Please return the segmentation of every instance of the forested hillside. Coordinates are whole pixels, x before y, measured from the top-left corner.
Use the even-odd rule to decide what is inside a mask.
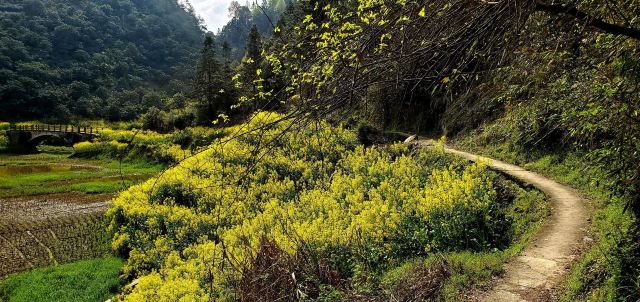
[[[85,117],[97,117],[117,120],[134,118],[151,106],[159,106],[162,95],[180,92],[189,81],[198,56],[204,34],[200,22],[190,7],[174,0],[143,1],[131,0],[72,1],[60,0],[6,0],[0,4],[0,119],[15,119],[52,118],[64,121],[73,115]]]
[[[277,26],[282,15],[286,12],[288,7],[291,7],[295,0],[262,0],[261,2],[253,1],[249,4],[242,4],[238,1],[232,1],[229,8],[229,12],[231,19],[225,26],[218,31],[217,36],[217,42],[221,45],[227,42],[231,49],[232,58],[239,62],[244,56],[251,28],[255,25],[259,33],[265,37],[270,37]]]

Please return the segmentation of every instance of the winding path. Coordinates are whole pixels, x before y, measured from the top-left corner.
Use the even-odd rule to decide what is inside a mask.
[[[588,226],[588,212],[584,200],[576,190],[551,180],[536,173],[528,171],[520,167],[489,158],[445,147],[446,152],[458,155],[471,161],[481,161],[486,163],[493,169],[505,173],[534,186],[545,193],[552,206],[552,211],[550,216],[542,227],[541,230],[523,250],[506,264],[504,276],[498,280],[493,288],[480,296],[480,301],[547,301],[553,299],[551,293],[553,289],[567,272],[570,264],[575,257],[582,242]]]

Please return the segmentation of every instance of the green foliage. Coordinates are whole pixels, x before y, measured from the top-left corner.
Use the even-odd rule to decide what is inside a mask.
[[[580,21],[557,22],[559,17],[543,14],[535,14],[530,17],[522,33],[523,41],[505,63],[505,67],[490,74],[484,84],[476,89],[466,106],[452,108],[449,116],[445,119],[450,130],[457,131],[461,128],[472,129],[481,126],[470,136],[481,136],[474,141],[480,145],[495,144],[506,145],[513,151],[527,155],[529,150],[550,151],[557,149],[577,150],[588,162],[613,175],[607,179],[614,186],[610,188],[618,195],[628,195],[629,210],[640,213],[640,171],[636,163],[640,161],[638,150],[640,143],[640,98],[637,91],[640,80],[640,62],[638,52],[640,41],[619,36],[585,29]],[[637,26],[637,21],[626,22],[639,14],[637,0],[616,2],[615,9],[597,1],[560,1],[566,4],[578,4],[582,10],[616,24],[624,24],[632,28]],[[486,120],[488,115],[493,122]]]
[[[197,104],[197,123],[200,125],[209,125],[221,115],[228,114],[232,106],[235,102],[236,93],[235,88],[232,84],[230,70],[226,66],[224,69],[216,54],[216,50],[213,37],[206,36],[201,53],[201,57],[198,65],[194,85]]]
[[[68,121],[72,116],[109,118],[115,120],[136,118],[139,113],[152,106],[161,106],[163,94],[173,94],[182,90],[190,76],[189,67],[194,64],[202,34],[199,21],[190,7],[173,0],[151,1],[121,1],[111,0],[99,2],[84,0],[77,1],[57,0],[10,0],[3,2],[0,30],[0,97],[3,101],[0,117],[6,119],[47,118],[53,121]]]
[[[147,112],[140,117],[142,124],[142,128],[146,130],[152,130],[162,132],[166,132],[172,128],[168,123],[168,114],[162,111],[155,107],[151,107]]]
[[[8,144],[9,143],[8,138],[5,131],[9,129],[10,124],[7,122],[0,122],[0,150],[4,149]]]
[[[95,158],[123,160],[129,162],[147,161],[152,163],[171,164],[188,157],[200,149],[207,146],[215,139],[225,136],[225,130],[201,127],[195,127],[173,132],[169,135],[146,130],[117,130],[106,128],[101,129],[99,140],[91,142],[81,142],[74,145],[74,157],[81,158]]]
[[[112,257],[100,259],[86,260],[52,267],[35,269],[28,272],[16,274],[0,282],[0,300],[9,302],[48,301],[88,301],[104,301],[112,297],[117,291],[120,286],[119,274],[124,263],[123,259]]]
[[[291,7],[296,0],[264,0],[259,2],[252,2],[246,6],[242,1],[232,1],[229,8],[229,13],[232,19],[216,34],[216,39],[220,45],[226,42],[229,46],[229,57],[232,61],[239,62],[245,55],[252,26],[255,26],[261,36],[271,36],[274,30],[273,25],[277,24],[281,17],[288,7]],[[256,3],[260,4],[259,8]]]
[[[562,152],[557,151],[551,152],[532,149],[526,153],[510,140],[492,142],[495,134],[511,126],[495,123],[477,136],[468,137],[460,142],[469,148],[481,153],[515,163],[553,178],[561,182],[574,186],[584,193],[592,200],[595,210],[592,215],[591,234],[594,243],[573,268],[570,275],[564,285],[561,301],[593,301],[634,300],[638,292],[637,278],[640,273],[638,234],[636,217],[628,211],[624,211],[627,197],[616,194],[616,182],[612,176],[589,160],[584,151]],[[515,216],[520,211],[514,211]]]
[[[263,51],[261,37],[255,24],[251,29],[248,37],[247,46],[247,50],[240,66],[237,68],[239,72],[235,77],[238,86],[243,93],[243,98],[251,99],[255,100],[249,104],[245,104],[251,111],[266,110],[266,108],[262,108],[266,103],[264,98],[253,98],[254,95],[265,91],[265,85],[263,71],[261,68],[263,67]]]

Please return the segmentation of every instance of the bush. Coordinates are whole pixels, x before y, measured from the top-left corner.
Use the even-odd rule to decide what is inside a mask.
[[[98,157],[102,156],[110,158],[117,158],[123,153],[127,146],[126,144],[115,141],[111,141],[107,142],[82,142],[78,143],[73,146],[74,150],[74,156],[85,158],[89,158]]]
[[[152,130],[160,132],[169,132],[174,128],[170,124],[168,116],[166,112],[162,111],[155,107],[151,107],[147,112],[140,117],[142,124],[142,128],[146,130]]]
[[[152,130],[163,133],[167,133],[176,130],[181,130],[195,125],[196,118],[196,114],[192,108],[179,109],[175,109],[168,111],[162,111],[155,107],[152,107],[144,114],[139,119],[143,129]]]
[[[9,142],[8,138],[5,131],[4,130],[0,130],[0,148],[4,148],[8,146]],[[0,123],[0,128],[2,125],[2,123]],[[8,124],[7,127],[8,129]]]

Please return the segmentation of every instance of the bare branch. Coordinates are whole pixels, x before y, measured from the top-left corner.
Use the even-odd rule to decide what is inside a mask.
[[[554,14],[563,14],[572,16],[579,20],[584,21],[589,25],[598,29],[604,32],[616,35],[620,35],[635,39],[640,41],[640,30],[606,22],[573,7],[569,7],[561,5],[553,5],[547,4],[537,1],[536,4],[536,10],[542,11]]]

